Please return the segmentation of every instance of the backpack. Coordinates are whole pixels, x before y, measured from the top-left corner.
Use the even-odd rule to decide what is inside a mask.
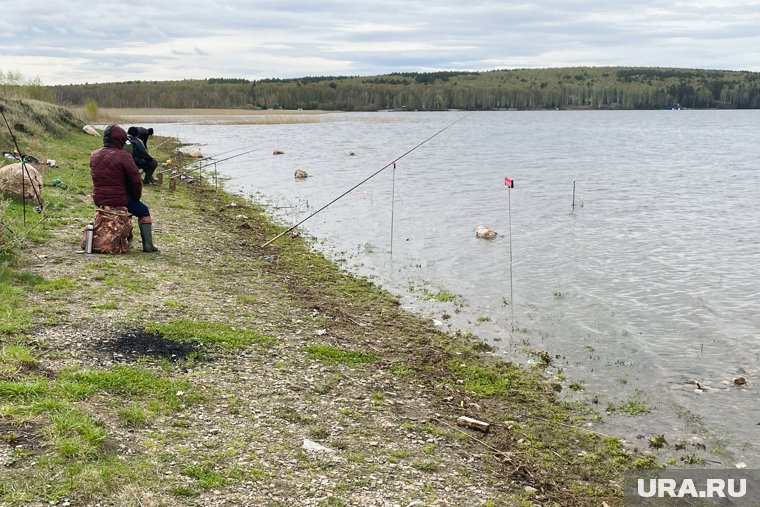
[[[93,232],[92,253],[122,254],[127,253],[129,246],[129,242],[132,238],[132,227],[133,229],[132,217],[128,212],[126,207],[105,207],[97,209],[93,221]],[[84,251],[86,247],[87,235],[86,227],[82,235],[81,247]]]

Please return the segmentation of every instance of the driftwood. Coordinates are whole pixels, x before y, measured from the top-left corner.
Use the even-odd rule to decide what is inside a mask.
[[[463,426],[480,431],[486,433],[489,431],[491,425],[489,423],[465,416],[458,417],[457,423],[459,426]]]

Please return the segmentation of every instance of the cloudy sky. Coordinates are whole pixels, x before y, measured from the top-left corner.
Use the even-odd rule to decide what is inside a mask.
[[[0,38],[0,72],[19,72],[27,79],[39,77],[44,84],[235,77],[251,79],[297,77],[313,75],[374,75],[400,71],[466,70],[579,66],[657,66],[760,71],[760,0],[386,0],[382,2],[357,0],[215,1],[153,1],[3,0],[3,28]]]

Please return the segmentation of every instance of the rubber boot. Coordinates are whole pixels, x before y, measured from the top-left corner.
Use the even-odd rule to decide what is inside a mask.
[[[143,247],[143,252],[159,252],[158,248],[153,245],[152,234],[152,223],[146,223],[144,224],[139,224]]]

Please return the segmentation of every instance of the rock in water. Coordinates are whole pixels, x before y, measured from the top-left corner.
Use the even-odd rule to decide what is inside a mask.
[[[25,163],[25,171],[21,163],[15,163],[0,168],[0,192],[19,198],[34,199],[41,194],[42,186],[42,176],[31,164]]]
[[[89,125],[85,125],[83,128],[84,132],[90,135],[97,136],[101,136],[98,132],[93,126]]]
[[[309,177],[307,176],[309,176],[307,172],[301,169],[299,169],[295,171],[295,175],[294,175],[296,179],[304,179]]]
[[[203,156],[201,150],[197,148],[194,148],[190,150],[189,155],[194,158],[202,158]]]
[[[486,239],[493,239],[497,236],[497,232],[491,228],[481,225],[476,228],[475,234],[477,238]]]

